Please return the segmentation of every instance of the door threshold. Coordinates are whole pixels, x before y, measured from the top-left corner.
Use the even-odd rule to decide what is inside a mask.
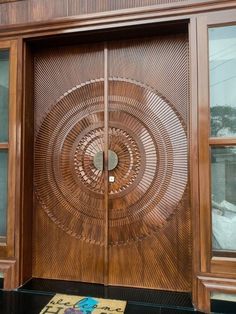
[[[182,292],[176,292],[159,290],[138,288],[114,286],[105,286],[101,284],[97,284],[69,281],[37,278],[33,278],[17,290],[18,291],[37,294],[48,294],[53,295],[57,293],[76,295],[96,297],[99,298],[113,299],[126,300],[130,304],[136,305],[157,307],[159,308],[180,309],[190,311],[194,311],[192,304],[191,295],[190,293]]]

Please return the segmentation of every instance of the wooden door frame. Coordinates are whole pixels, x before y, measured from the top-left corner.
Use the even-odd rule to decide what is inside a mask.
[[[199,149],[198,114],[201,106],[198,110],[198,104],[201,99],[198,94],[198,77],[201,73],[198,68],[197,37],[197,21],[201,15],[219,10],[236,9],[236,1],[224,1],[202,1],[198,4],[194,3],[190,5],[186,4],[173,9],[156,7],[141,8],[132,10],[122,10],[114,12],[94,14],[78,17],[58,19],[52,21],[32,23],[25,25],[16,25],[4,27],[0,27],[0,39],[16,39],[18,51],[17,103],[18,108],[16,120],[18,144],[17,155],[18,165],[16,171],[18,178],[21,178],[18,185],[16,196],[15,252],[16,266],[9,274],[8,279],[14,276],[15,280],[4,288],[15,288],[31,277],[31,243],[31,218],[32,201],[28,196],[32,191],[32,182],[33,176],[32,169],[28,169],[27,165],[32,165],[33,157],[32,145],[33,141],[33,116],[31,84],[32,79],[30,43],[54,35],[62,36],[76,34],[81,36],[87,32],[93,32],[99,28],[104,34],[107,32],[128,29],[132,26],[138,27],[162,22],[171,23],[183,20],[189,21],[190,67],[190,111],[189,115],[190,121],[190,179],[191,183],[190,190],[191,196],[193,261],[192,265],[193,281],[192,288],[193,302],[196,308],[209,311],[210,304],[209,291],[206,287],[212,287],[213,278],[204,277],[205,273],[201,273],[201,260],[208,252],[201,252],[201,236],[199,206],[199,160],[198,155]],[[12,269],[12,262],[5,261],[1,264],[8,269]],[[222,283],[213,281],[215,288]],[[224,283],[230,288],[232,283]]]
[[[21,238],[18,238],[18,251],[16,251],[16,257],[19,267],[16,275],[19,286],[32,277],[32,272],[32,210],[33,202],[29,195],[33,194],[32,188],[33,176],[33,127],[32,88],[32,54],[31,45],[36,42],[35,39],[40,43],[51,36],[46,35],[40,38],[37,32],[34,37],[24,36],[18,39],[18,102],[21,108],[21,122],[20,126],[21,132],[21,166],[20,170],[21,182],[21,196],[19,205],[21,209],[18,222]],[[152,22],[146,19],[144,25],[149,27],[154,24],[158,26],[164,23],[167,25],[172,23],[177,24],[180,22],[188,23],[190,54],[192,56],[190,70],[190,105],[191,111],[189,115],[190,120],[189,131],[189,156],[197,156],[196,152],[198,148],[197,145],[197,101],[196,97],[197,81],[195,76],[196,62],[196,55],[195,51],[196,45],[196,17],[187,18],[186,16],[182,17],[159,19],[152,20]],[[191,208],[192,218],[192,222],[198,210],[192,208],[198,204],[197,180],[189,180],[194,183],[190,184],[191,192],[191,200],[192,204]],[[192,162],[190,157],[190,178],[196,175],[198,171],[196,162]],[[117,29],[116,24],[112,30],[110,27],[102,29],[102,34],[109,30],[111,34],[115,34],[118,37],[116,33]],[[196,291],[196,277],[193,273],[193,291]],[[87,28],[82,28],[81,32],[77,32],[76,35],[83,35]],[[130,23],[127,23],[126,29],[133,31],[133,28],[130,28]],[[197,268],[196,258],[193,257],[193,264]],[[71,33],[74,34],[74,29],[71,29]],[[196,246],[194,238],[193,247]],[[59,33],[63,36],[63,31]],[[94,25],[94,30],[97,28]],[[124,26],[122,24],[122,31]]]
[[[32,81],[32,45],[37,48],[38,42],[40,46],[51,37],[45,36],[39,39],[31,38],[22,39],[22,55],[24,56],[23,86],[23,120],[23,133],[22,144],[23,154],[22,167],[23,171],[22,173],[24,184],[22,187],[22,220],[21,224],[22,230],[21,261],[20,284],[31,278],[32,266],[31,264],[32,256],[28,253],[32,251],[31,243],[32,239],[31,231],[32,225],[31,221],[32,217],[31,213],[32,203],[28,196],[30,191],[32,195],[32,188],[30,185],[33,179],[33,170],[26,169],[24,165],[33,165],[33,140],[32,133],[33,127],[32,88],[29,83]],[[189,85],[190,100],[189,111],[189,156],[194,156],[194,160],[189,157],[189,167],[190,185],[191,193],[190,197],[192,205],[191,208],[191,220],[194,221],[197,211],[198,199],[198,181],[196,180],[198,172],[197,153],[198,148],[197,133],[197,83],[195,74],[196,68],[196,17],[191,17],[191,19],[181,18],[175,19],[174,24],[172,19],[164,20],[158,23],[146,23],[147,30],[151,29],[155,25],[154,29],[160,27],[160,34],[164,33],[164,28],[169,25],[173,32],[177,30],[178,26],[181,27],[182,23],[187,26],[185,31],[188,32],[189,40],[189,55],[190,67],[189,77],[191,82]],[[111,30],[109,29],[98,32],[99,37],[103,40],[107,38],[120,39],[123,35],[115,28]],[[133,36],[136,29],[127,25],[126,34]],[[192,279],[194,292],[196,284],[196,276],[192,275]],[[196,257],[193,257],[192,263],[197,270],[197,264],[195,263]],[[76,36],[83,36],[84,31],[76,33]],[[92,36],[95,32],[90,32],[88,36]],[[193,222],[191,227],[195,226]],[[73,42],[74,35],[71,40]],[[53,39],[57,42],[57,38]],[[194,246],[196,247],[194,238]],[[193,235],[196,233],[192,231]],[[122,32],[124,31],[122,26]]]
[[[18,191],[18,187],[16,183],[17,169],[17,151],[18,147],[17,138],[17,128],[16,121],[18,113],[17,102],[17,57],[17,40],[5,40],[0,42],[0,49],[9,49],[9,96],[8,107],[9,115],[8,130],[9,134],[7,142],[0,143],[0,148],[8,151],[8,163],[7,186],[7,217],[6,221],[7,229],[5,239],[0,245],[0,270],[3,274],[5,287],[9,289],[12,285],[16,285],[16,279],[15,274],[17,266],[15,258],[15,247],[17,244],[15,237],[15,233],[17,229],[16,220],[16,211]]]
[[[200,247],[200,271],[197,277],[198,285],[198,304],[204,312],[210,312],[210,308],[211,292],[215,291],[223,293],[236,293],[236,259],[235,254],[224,256],[214,256],[212,249],[212,220],[211,213],[212,209],[211,202],[211,179],[210,146],[236,145],[236,138],[223,138],[211,137],[210,132],[210,114],[209,67],[208,44],[209,44],[208,31],[210,27],[224,26],[236,24],[236,10],[225,11],[223,15],[219,12],[209,14],[198,18],[197,26],[198,30],[198,66],[199,88],[199,125],[204,125],[204,128],[199,128],[199,162],[201,165],[199,175],[199,186],[200,198],[199,215]]]

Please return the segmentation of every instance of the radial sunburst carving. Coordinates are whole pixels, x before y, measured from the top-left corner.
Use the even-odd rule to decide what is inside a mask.
[[[109,149],[117,154],[118,164],[108,173],[114,177],[114,182],[110,184],[109,195],[110,237],[109,241],[111,245],[122,244],[140,239],[162,227],[174,212],[182,198],[186,187],[187,179],[187,140],[184,122],[171,104],[154,90],[147,86],[134,81],[120,78],[109,78]],[[102,170],[96,168],[94,164],[94,155],[104,150],[103,91],[103,80],[100,79],[78,86],[67,93],[60,99],[46,116],[37,134],[35,146],[35,176],[36,194],[41,206],[52,220],[66,232],[77,238],[101,244],[104,240],[104,226],[103,222],[104,214],[104,175]]]

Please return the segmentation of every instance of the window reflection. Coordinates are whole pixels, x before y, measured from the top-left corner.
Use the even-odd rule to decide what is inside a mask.
[[[236,136],[236,26],[225,26],[227,27],[209,28],[209,56],[210,78],[210,96],[211,118],[211,135],[219,137],[222,136]]]
[[[212,168],[211,175],[212,183],[212,215],[213,249],[218,250],[227,250],[232,251],[236,250],[236,192],[236,146],[230,147],[211,148]]]
[[[8,99],[9,79],[9,50],[7,49],[3,49],[1,50],[0,51],[0,142],[7,142],[8,140]]]
[[[5,241],[6,231],[6,227],[7,199],[7,182],[8,156],[8,152],[5,150],[0,150],[0,242]]]

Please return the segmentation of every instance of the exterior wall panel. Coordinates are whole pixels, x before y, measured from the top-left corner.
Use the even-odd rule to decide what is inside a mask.
[[[41,21],[49,20],[57,18],[93,13],[106,12],[118,10],[145,7],[150,7],[160,5],[160,7],[167,7],[170,5],[186,4],[195,3],[199,3],[199,0],[49,0],[20,0],[12,2],[11,0],[0,0],[0,25],[7,25]],[[207,0],[203,2],[212,2],[211,0]]]

